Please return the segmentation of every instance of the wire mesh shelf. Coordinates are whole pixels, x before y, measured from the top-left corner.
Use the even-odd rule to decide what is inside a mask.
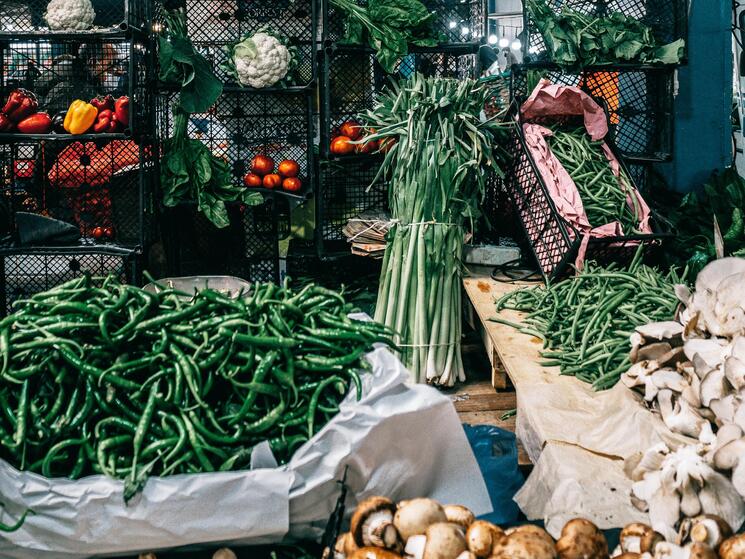
[[[85,13],[85,17],[65,17],[65,11],[69,12],[71,8],[65,8],[63,3],[55,0],[55,4],[61,4],[61,8],[55,10],[53,4],[49,10],[50,0],[3,0],[0,4],[0,39],[7,37],[19,38],[23,36],[44,38],[49,36],[50,32],[83,38],[98,35],[122,34],[131,28],[145,31],[151,18],[149,1],[141,0],[91,0],[93,14]],[[70,29],[69,24],[79,24],[84,28]]]
[[[270,156],[277,166],[282,160],[292,160],[298,163],[300,171],[298,176],[302,183],[301,191],[286,193],[292,197],[302,197],[313,191],[313,129],[312,98],[308,95],[276,95],[246,96],[234,90],[222,94],[207,113],[191,115],[187,128],[188,137],[201,140],[217,157],[224,158],[230,165],[234,184],[244,186],[243,178],[250,170],[251,160],[258,155]],[[178,93],[160,94],[157,103],[157,121],[159,138],[164,139],[169,137],[173,130],[173,119],[172,108],[178,101]]]
[[[113,243],[127,247],[141,247],[149,240],[152,223],[152,163],[151,159],[152,149],[130,140],[98,141],[85,141],[14,143],[0,147],[0,181],[3,203],[9,210],[11,231],[16,244],[45,244],[45,234],[33,230],[37,226],[31,223],[29,231],[19,227],[18,213],[22,212],[46,216],[72,225],[83,242],[98,243]],[[64,225],[57,225],[48,231],[49,238],[64,229]]]
[[[546,4],[557,14],[566,8],[594,17],[601,17],[616,13],[620,13],[637,20],[651,28],[654,36],[659,44],[671,43],[679,39],[688,40],[688,20],[689,4],[688,0],[601,0],[588,2],[587,0],[546,0]],[[524,60],[525,64],[536,63],[552,63],[543,37],[537,27],[536,23],[525,9],[524,14],[524,27],[527,37],[524,43]]]
[[[134,251],[112,248],[85,248],[79,247],[72,249],[47,248],[12,250],[4,249],[0,251],[0,314],[12,313],[12,303],[17,300],[51,288],[86,273],[95,276],[105,276],[112,274],[125,283],[141,284],[141,255]]]
[[[267,28],[286,37],[290,45],[297,49],[298,62],[290,90],[305,88],[314,81],[316,73],[315,61],[317,9],[315,0],[274,0],[270,2],[257,2],[253,0],[186,0],[187,26],[189,36],[196,48],[211,64],[215,73],[223,82],[239,87],[235,79],[224,72],[219,66],[226,60],[225,46]],[[156,22],[164,24],[163,2],[156,2]],[[241,91],[259,93],[273,92],[276,88],[258,89],[243,87]]]
[[[627,68],[607,69],[589,69],[579,72],[566,71],[552,67],[535,68],[525,67],[512,67],[512,98],[526,98],[540,78],[545,78],[556,84],[579,87],[590,95],[603,100],[608,110],[615,143],[624,157],[650,161],[668,161],[672,158],[674,118],[674,69],[658,68],[633,69]]]
[[[152,102],[148,87],[153,65],[151,52],[146,42],[135,42],[128,40],[96,40],[83,43],[73,40],[64,40],[53,37],[32,41],[0,41],[0,98],[3,105],[13,89],[22,88],[34,94],[39,105],[38,110],[53,116],[66,113],[71,103],[77,99],[88,101],[98,96],[112,95],[113,100],[123,96],[129,97],[129,122],[116,130],[119,137],[135,136],[149,131],[152,125]],[[23,140],[23,134],[0,133],[0,141]],[[68,138],[68,134],[63,131],[42,136],[47,139]]]

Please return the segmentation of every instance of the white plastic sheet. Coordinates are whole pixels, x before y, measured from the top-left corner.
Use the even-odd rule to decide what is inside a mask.
[[[289,533],[293,537],[319,535],[333,509],[339,492],[337,481],[348,464],[347,482],[350,488],[350,503],[371,494],[385,494],[397,499],[426,494],[443,501],[463,503],[479,515],[492,511],[485,485],[450,399],[432,387],[405,384],[410,374],[390,352],[381,348],[368,355],[374,373],[365,376],[363,398],[358,402],[349,395],[338,415],[297,452],[287,466],[248,471],[150,478],[142,494],[125,506],[122,496],[123,483],[97,475],[76,481],[46,479],[35,474],[19,472],[0,460],[0,500],[14,517],[28,507],[36,512],[17,533],[0,533],[0,556],[4,559],[81,559],[97,555],[120,555],[209,542],[228,544],[278,542]],[[257,458],[254,464],[266,464],[266,456]]]

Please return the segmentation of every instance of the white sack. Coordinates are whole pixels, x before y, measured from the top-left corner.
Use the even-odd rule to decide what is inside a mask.
[[[325,524],[339,495],[338,483],[345,465],[349,465],[350,502],[371,494],[385,494],[397,499],[425,494],[447,502],[460,502],[480,514],[492,511],[485,484],[450,399],[432,387],[405,384],[410,374],[388,350],[378,349],[368,355],[374,374],[364,376],[364,393],[359,403],[350,394],[335,418],[296,452],[288,465],[271,469],[151,478],[142,493],[125,506],[122,496],[123,482],[95,475],[81,480],[48,480],[36,474],[19,472],[0,460],[0,499],[14,518],[28,507],[36,511],[16,533],[0,533],[0,556],[4,559],[82,559],[94,555],[127,554],[208,542],[225,544],[278,542],[290,531],[291,536],[317,535]],[[7,513],[0,520],[9,521]]]

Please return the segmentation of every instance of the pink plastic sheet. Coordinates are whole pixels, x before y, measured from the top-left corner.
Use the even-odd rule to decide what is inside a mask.
[[[575,264],[581,270],[590,238],[619,236],[624,234],[621,224],[616,221],[594,227],[588,221],[578,189],[568,173],[551,151],[546,138],[553,134],[548,128],[529,122],[537,118],[554,117],[582,116],[585,128],[594,142],[605,138],[609,130],[605,112],[588,94],[575,87],[555,85],[544,79],[539,84],[521,108],[521,114],[526,145],[545,183],[559,214],[583,235]],[[639,230],[644,233],[652,233],[649,222],[650,209],[634,186],[621,183],[628,193],[627,202],[632,205],[632,196],[636,197],[641,214]],[[620,178],[620,164],[606,143],[603,143],[603,150],[615,176]],[[570,228],[570,236],[574,234]]]

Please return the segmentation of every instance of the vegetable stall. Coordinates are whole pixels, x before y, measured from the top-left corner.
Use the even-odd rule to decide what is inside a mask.
[[[679,182],[675,122],[687,110],[686,75],[700,72],[692,6],[685,0],[599,2],[528,0],[513,13],[485,0],[32,0],[0,4],[0,555],[9,559],[183,559],[264,557],[274,559],[732,559],[745,557],[745,182],[735,164],[700,170],[695,186]]]

